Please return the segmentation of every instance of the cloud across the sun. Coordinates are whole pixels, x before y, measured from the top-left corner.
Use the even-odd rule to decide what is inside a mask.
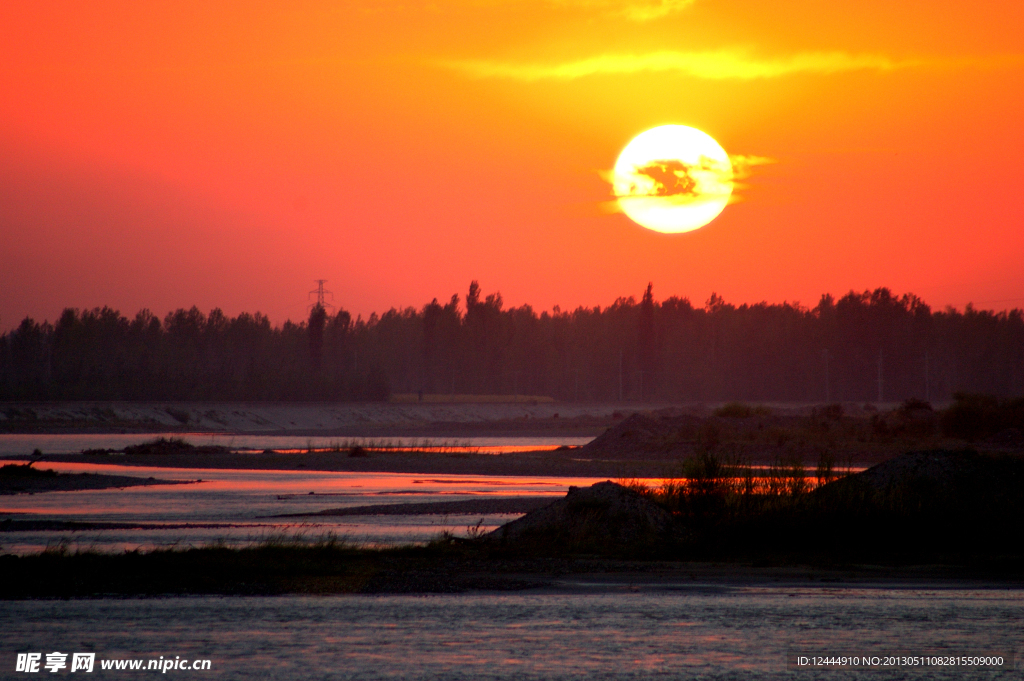
[[[730,167],[723,170],[717,167],[712,167],[711,171],[718,171],[723,173],[719,181],[732,187],[728,202],[732,204],[744,201],[744,192],[749,186],[741,181],[750,178],[755,172],[754,167],[778,163],[777,159],[757,155],[729,154]],[[607,214],[623,213],[622,205],[619,200],[621,196],[616,195],[614,188],[616,178],[614,170],[598,170],[598,174],[610,187],[616,198],[598,202],[597,206],[600,213]],[[677,175],[688,174],[687,170],[676,165],[672,169]],[[686,182],[682,188],[682,192],[667,191],[654,193],[685,193],[687,188],[693,183]],[[667,166],[668,162],[659,162],[659,165]],[[670,169],[665,167],[657,169],[662,171]]]
[[[862,70],[888,71],[920,65],[920,60],[896,60],[884,55],[867,53],[855,54],[840,51],[822,52],[803,52],[781,57],[753,57],[748,50],[724,49],[712,51],[687,52],[681,51],[661,51],[644,54],[608,54],[557,63],[520,63],[470,59],[440,61],[439,65],[479,78],[501,78],[529,82],[545,80],[570,80],[599,75],[632,74],[644,72],[673,72],[710,80],[774,78],[794,74],[826,74]]]

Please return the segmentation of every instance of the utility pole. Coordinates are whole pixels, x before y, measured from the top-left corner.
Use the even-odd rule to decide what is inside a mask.
[[[877,380],[878,384],[878,401],[880,405],[883,400],[883,354],[881,349],[879,353],[878,364],[878,376]]]
[[[623,399],[623,378],[622,374],[623,356],[623,352],[624,351],[620,350],[619,363],[619,370],[618,374],[619,382],[618,400],[620,403]]]
[[[930,392],[929,359],[929,354],[926,350],[925,357],[925,401],[930,403]]]
[[[830,392],[829,367],[829,349],[823,349],[822,353],[824,361],[825,376],[826,400],[825,399],[826,404],[831,403]]]
[[[575,385],[574,402],[578,402],[579,374],[579,370],[578,367],[575,371]]]

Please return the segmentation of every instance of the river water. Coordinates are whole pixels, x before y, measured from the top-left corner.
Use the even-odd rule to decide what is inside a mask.
[[[71,463],[48,460],[43,466],[64,473],[95,473],[198,482],[179,484],[0,496],[0,519],[70,521],[96,523],[145,523],[157,528],[81,530],[0,531],[0,553],[33,553],[62,543],[69,549],[112,551],[221,544],[238,547],[285,535],[314,540],[329,534],[360,545],[377,546],[427,542],[444,532],[465,536],[471,528],[488,531],[519,516],[507,514],[376,516],[323,516],[299,518],[272,517],[284,514],[313,513],[328,509],[385,504],[466,500],[472,498],[563,497],[570,485],[590,486],[599,479],[510,476],[445,475],[278,470],[190,469]]]
[[[445,532],[464,536],[470,529],[488,531],[519,516],[508,514],[436,515],[281,518],[271,516],[367,505],[461,500],[476,497],[563,496],[570,485],[590,485],[598,479],[505,476],[429,475],[268,470],[184,469],[61,462],[61,456],[89,449],[119,449],[163,437],[181,438],[193,445],[217,445],[245,451],[299,451],[354,446],[416,447],[441,451],[469,451],[491,453],[552,449],[564,445],[583,445],[592,438],[538,437],[481,437],[446,439],[300,437],[284,435],[201,433],[142,434],[0,434],[0,457],[30,454],[35,448],[47,455],[41,467],[69,473],[85,472],[199,482],[193,484],[0,496],[0,519],[71,521],[97,523],[144,523],[166,527],[69,531],[51,530],[0,532],[0,553],[31,553],[61,544],[70,549],[112,551],[221,544],[237,547],[284,536],[314,540],[329,534],[360,545],[377,546],[427,542]]]
[[[283,597],[211,597],[0,602],[0,630],[4,631],[0,669],[1,678],[31,678],[14,672],[16,652],[96,653],[95,671],[86,678],[127,678],[140,673],[100,670],[102,659],[210,659],[211,671],[169,670],[166,675],[176,678],[299,680],[332,679],[779,679],[1020,678],[1020,671],[985,671],[944,668],[891,668],[886,671],[795,670],[787,665],[787,651],[824,655],[942,654],[1020,656],[1024,595],[1015,590],[728,586],[688,583],[637,590],[629,585],[565,583],[557,590],[541,593],[416,596]]]

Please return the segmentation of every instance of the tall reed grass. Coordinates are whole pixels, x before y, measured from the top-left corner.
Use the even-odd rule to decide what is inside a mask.
[[[765,468],[736,457],[724,457],[712,451],[705,450],[685,460],[678,475],[665,478],[653,485],[634,479],[623,479],[620,483],[643,495],[692,525],[713,524],[758,516],[766,512],[790,508],[815,489],[850,474],[850,464],[840,469],[832,452],[822,451],[814,469],[810,474],[801,458],[794,456],[777,458]]]

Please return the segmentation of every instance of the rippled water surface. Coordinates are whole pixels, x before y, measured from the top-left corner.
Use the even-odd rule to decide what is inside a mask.
[[[956,655],[998,650],[1020,652],[1024,604],[1021,592],[1009,590],[740,587],[686,584],[638,592],[607,584],[588,592],[586,585],[565,582],[564,592],[503,595],[320,597],[191,598],[0,602],[3,678],[13,677],[15,652],[95,652],[98,658],[181,658],[211,660],[211,673],[169,671],[168,676],[241,679],[545,679],[722,678],[765,679],[1020,678],[1019,672],[894,671],[874,672],[788,670],[785,655],[790,646],[834,653],[945,650]],[[101,672],[98,668],[91,678],[125,678],[129,672]]]

